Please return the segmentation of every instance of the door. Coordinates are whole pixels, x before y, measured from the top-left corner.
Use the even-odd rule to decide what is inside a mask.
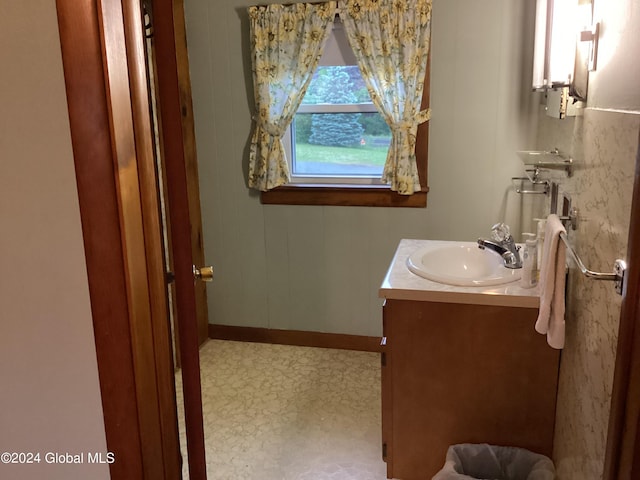
[[[205,264],[200,203],[200,187],[198,181],[198,172],[193,114],[191,99],[191,87],[184,17],[184,0],[141,0],[145,11],[148,15],[147,34],[149,41],[147,65],[152,83],[149,87],[156,98],[151,98],[152,108],[161,108],[162,99],[158,95],[168,94],[175,95],[174,85],[165,86],[166,75],[158,70],[170,68],[169,76],[177,74],[177,98],[173,97],[167,101],[177,101],[180,108],[180,122],[176,121],[165,127],[176,133],[182,131],[182,139],[176,147],[182,149],[185,168],[185,176],[187,192],[191,242],[190,248],[195,266]],[[209,337],[209,324],[206,287],[202,281],[195,284],[196,316],[198,335],[198,342],[201,346]],[[165,174],[161,181],[165,194],[175,178],[167,175],[167,156],[164,152],[164,142],[160,141],[160,169]],[[173,10],[173,32],[168,31],[169,22],[158,25],[154,13],[155,7],[164,15]],[[166,42],[163,48],[174,48],[175,62],[169,62],[168,50],[162,50],[162,55],[158,56],[156,44]],[[162,120],[162,111],[157,111],[159,141],[164,138],[165,133]],[[171,238],[169,238],[169,264],[173,266]],[[166,230],[171,231],[170,220]],[[172,161],[176,157],[169,157],[168,161]],[[165,196],[165,204],[170,201]]]
[[[189,210],[191,249],[194,265],[205,265],[197,164],[192,103],[183,9],[182,2],[174,2],[176,38],[175,44],[178,69],[179,99],[182,116],[181,121]],[[166,243],[165,248],[168,277],[172,324],[177,316],[176,305],[176,293],[173,278],[173,245],[170,233],[171,229],[169,214],[166,207],[169,203],[167,192],[169,183],[173,178],[167,176],[166,157],[164,153],[164,136],[161,119],[158,77],[158,67],[156,49],[156,37],[153,0],[142,0],[144,18],[147,76],[153,124],[152,128],[155,133],[157,175],[160,192],[159,196],[162,206],[163,235]],[[199,278],[204,280],[195,284],[196,313],[198,333],[198,342],[201,346],[208,338],[208,312],[205,282],[212,281],[212,269],[206,268]],[[180,368],[180,343],[177,329],[174,328],[174,345],[176,366]],[[166,68],[166,62],[162,63],[162,59],[159,67]]]
[[[184,20],[183,1],[153,0],[151,4],[154,43],[157,93],[163,152],[163,163],[167,180],[166,193],[169,220],[178,335],[184,399],[185,421],[187,440],[190,479],[206,479],[206,469],[199,359],[199,346],[208,336],[207,328],[206,293],[203,282],[197,281],[206,277],[204,265],[195,146]]]
[[[164,263],[159,215],[157,181],[154,176],[153,145],[145,64],[141,6],[139,1],[56,0],[71,134],[79,197],[107,445],[115,460],[110,469],[112,479],[178,479],[181,475],[173,363],[167,312]],[[171,0],[159,0],[153,4],[164,22],[156,24],[157,46],[162,53],[158,58],[158,81],[165,152],[167,156],[169,211],[174,258],[190,479],[206,479],[198,352],[199,342],[193,268],[189,194],[187,186],[176,52],[173,7]]]

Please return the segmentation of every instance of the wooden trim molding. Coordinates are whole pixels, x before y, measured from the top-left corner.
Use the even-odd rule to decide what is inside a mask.
[[[109,466],[111,479],[177,479],[181,471],[171,347],[168,334],[163,258],[153,159],[140,6],[140,2],[96,2],[92,0],[56,0],[73,151],[80,208],[107,446],[117,460]]]
[[[143,459],[144,479],[163,478],[164,473],[157,380],[154,350],[150,292],[148,282],[147,257],[141,196],[138,157],[141,153],[137,149],[135,136],[130,74],[128,60],[131,53],[124,31],[125,16],[121,2],[101,2],[101,24],[103,29],[105,70],[109,93],[111,141],[116,164],[116,190],[120,213],[120,227],[124,251],[124,262],[129,309],[136,392]]]
[[[155,155],[154,130],[151,119],[150,88],[145,40],[140,32],[143,21],[140,1],[123,2],[123,8],[129,77],[139,179],[145,252],[146,256],[151,312],[151,325],[156,376],[158,412],[160,422],[158,434],[161,444],[164,473],[166,479],[180,478],[181,472],[181,462],[178,427],[176,395],[169,314],[169,306],[165,278],[166,266],[162,230],[161,209],[158,192],[159,182]]]
[[[118,163],[119,140],[124,141],[124,126],[119,137],[112,131],[112,97],[120,95],[115,85],[108,85],[108,63],[106,57],[114,46],[107,42],[101,29],[104,19],[98,3],[91,0],[56,0],[71,134],[85,251],[107,446],[118,460],[109,466],[112,479],[144,478],[144,461],[142,439],[146,422],[141,420],[137,397],[135,346],[131,324],[133,312],[129,302],[130,278],[126,264],[127,239],[122,232]],[[118,42],[115,48],[122,54],[123,44]],[[125,94],[128,98],[128,89],[125,85]]]
[[[381,337],[376,337],[304,331],[285,330],[251,327],[246,327],[209,324],[209,338],[214,339],[261,343],[328,348],[371,352],[382,352]]]
[[[421,208],[426,207],[428,188],[411,195],[401,195],[392,191],[386,186],[377,187],[369,186],[365,187],[359,186],[350,186],[346,187],[313,185],[286,185],[261,193],[261,203],[266,204],[311,205],[342,206],[395,207],[404,207]]]

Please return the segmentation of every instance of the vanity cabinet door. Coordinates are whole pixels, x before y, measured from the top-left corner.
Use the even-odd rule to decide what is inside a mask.
[[[387,300],[384,309],[384,334],[387,338],[386,364],[383,368],[383,441],[386,445],[388,477],[409,480],[430,478],[443,466],[448,445],[460,443],[485,443],[520,447],[551,456],[555,414],[559,353],[548,346],[545,337],[534,331],[537,309],[396,300]]]
[[[393,451],[392,432],[393,410],[392,406],[393,396],[392,380],[391,371],[392,357],[387,345],[389,332],[388,327],[386,301],[383,310],[383,332],[381,360],[381,377],[382,428],[382,455],[383,459],[387,464],[387,478],[393,478]]]

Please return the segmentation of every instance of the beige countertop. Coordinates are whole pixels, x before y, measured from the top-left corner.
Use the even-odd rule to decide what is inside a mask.
[[[379,297],[390,299],[426,301],[486,305],[493,305],[530,308],[539,308],[539,287],[528,289],[521,288],[518,281],[496,286],[474,286],[470,287],[449,285],[428,280],[411,272],[407,266],[407,257],[416,250],[430,244],[440,244],[445,245],[452,242],[428,240],[403,239],[399,244],[386,276],[379,290]]]

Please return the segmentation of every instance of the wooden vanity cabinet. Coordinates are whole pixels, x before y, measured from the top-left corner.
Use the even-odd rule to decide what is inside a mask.
[[[383,313],[383,334],[386,341],[382,357],[382,419],[383,455],[387,464],[387,477],[408,480],[429,479],[442,468],[448,446],[460,443],[484,443],[522,447],[548,456],[552,453],[559,361],[559,351],[547,346],[546,337],[534,331],[538,309],[497,306],[386,299]]]

